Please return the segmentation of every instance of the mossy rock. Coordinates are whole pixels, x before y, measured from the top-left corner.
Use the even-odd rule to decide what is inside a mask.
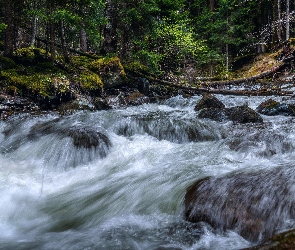
[[[63,74],[39,74],[41,73],[26,74],[15,69],[11,69],[9,70],[1,71],[1,77],[6,83],[8,89],[12,89],[14,92],[18,92],[20,94],[30,94],[28,95],[35,94],[40,95],[46,97],[57,94],[63,94],[70,91],[70,82],[67,76]]]
[[[14,51],[13,54],[14,58],[16,62],[25,65],[23,66],[35,65],[36,63],[48,61],[49,60],[47,57],[46,52],[44,49],[32,47],[29,47],[25,48],[21,48]]]
[[[72,58],[71,56],[70,63],[71,65],[77,67],[77,66],[80,67],[88,68],[89,64],[93,61],[93,59],[86,56],[73,56]]]
[[[86,92],[100,92],[103,88],[103,83],[100,77],[96,74],[90,71],[85,70],[78,75],[76,79],[73,79],[77,82],[78,82],[82,90]]]
[[[131,71],[132,72],[138,72],[144,74],[149,74],[149,72],[148,67],[141,63],[137,61],[132,61],[134,62],[131,62],[124,64],[124,68],[127,70]]]
[[[114,57],[110,58],[103,58],[96,60],[92,61],[88,66],[89,69],[93,72],[97,74],[101,77],[104,87],[105,88],[109,88],[114,87],[120,85],[125,82],[126,78],[126,74],[122,65],[119,58],[117,57]]]
[[[3,70],[15,68],[17,67],[17,65],[12,59],[2,56],[0,56],[0,70]]]
[[[271,116],[280,115],[291,116],[295,116],[295,106],[294,104],[280,103],[271,99],[261,103],[257,108],[257,111],[262,114],[265,115]]]

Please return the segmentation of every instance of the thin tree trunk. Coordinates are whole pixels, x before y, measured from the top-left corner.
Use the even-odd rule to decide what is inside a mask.
[[[30,46],[32,46],[32,48],[35,44],[37,32],[37,20],[38,20],[37,16],[34,16],[32,22],[32,28],[31,37]]]
[[[281,0],[278,0],[277,4],[278,16],[278,25],[277,34],[279,42],[282,42],[282,24],[281,9]]]
[[[87,47],[87,35],[85,29],[82,27],[80,30],[80,47],[82,52],[87,52],[88,48]]]
[[[60,33],[61,43],[63,55],[66,63],[69,63],[70,60],[69,59],[68,53],[66,47],[66,42],[64,29],[64,25],[62,20],[61,19],[59,23],[60,25]]]
[[[32,48],[35,44],[37,33],[37,23],[38,19],[37,15],[34,15],[32,22],[31,38],[30,42],[30,46],[32,46]],[[34,3],[33,8],[36,9],[37,5],[37,1],[35,0]]]
[[[52,62],[54,62],[55,58],[55,24],[51,21],[49,26],[50,28],[50,54]]]
[[[287,42],[290,38],[290,1],[288,0],[286,0],[286,40]]]
[[[108,23],[106,25],[104,29],[104,37],[102,49],[102,54],[115,53],[117,52],[118,39],[117,32],[117,17],[116,4],[114,0],[107,0],[106,3],[105,13],[105,17],[108,19]]]
[[[210,11],[212,11],[213,12],[215,8],[215,0],[210,0]]]
[[[12,56],[13,55],[14,43],[15,39],[14,38],[14,31],[13,12],[13,2],[12,0],[8,0],[4,2],[6,3],[5,4],[4,8],[5,12],[5,21],[7,25],[7,27],[5,31],[5,40],[4,51],[4,55],[8,56]]]

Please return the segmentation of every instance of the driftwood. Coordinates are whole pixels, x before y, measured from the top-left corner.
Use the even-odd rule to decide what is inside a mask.
[[[126,70],[127,74],[131,77],[135,76],[145,78],[151,82],[169,86],[172,87],[187,90],[197,94],[206,93],[204,92],[216,94],[230,95],[253,96],[268,96],[273,95],[282,96],[293,95],[293,91],[283,91],[277,87],[273,89],[268,88],[264,88],[259,90],[243,90],[225,89],[225,87],[230,86],[241,86],[244,84],[254,83],[256,81],[268,77],[272,76],[276,73],[283,69],[287,65],[282,60],[278,65],[274,67],[267,71],[261,73],[261,74],[245,78],[236,79],[224,81],[200,81],[198,78],[195,82],[195,84],[201,87],[196,87],[178,84],[169,81],[158,79],[152,76],[150,76],[137,72]]]

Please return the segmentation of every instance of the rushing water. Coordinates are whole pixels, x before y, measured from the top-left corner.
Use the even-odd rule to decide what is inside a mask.
[[[271,117],[264,116],[264,125],[237,125],[230,122],[217,122],[197,119],[194,107],[200,98],[196,96],[187,100],[179,96],[170,99],[162,104],[147,104],[137,107],[95,112],[81,112],[61,118],[54,114],[35,117],[24,115],[0,122],[0,249],[62,250],[120,249],[238,249],[252,245],[233,231],[218,234],[208,225],[202,223],[196,226],[184,220],[183,203],[186,188],[200,178],[207,176],[220,176],[233,171],[273,168],[277,166],[292,165],[295,159],[294,118],[281,116]],[[101,133],[108,138],[110,144],[104,144],[100,147],[85,147],[75,144],[70,131],[80,128]],[[248,103],[250,107],[255,108],[264,100],[260,97],[219,97],[228,107]]]

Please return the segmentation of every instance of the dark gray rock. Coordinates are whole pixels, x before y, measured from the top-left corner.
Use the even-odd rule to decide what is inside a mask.
[[[225,108],[225,105],[219,100],[214,96],[210,94],[204,94],[203,97],[195,107],[196,112],[197,111],[206,108]]]
[[[197,223],[203,221],[209,224],[219,232],[227,230],[231,230],[235,231],[248,240],[254,242],[260,242],[265,240],[272,236],[280,230],[289,226],[286,223],[295,219],[295,199],[293,190],[295,185],[295,175],[293,167],[279,167],[271,170],[264,170],[248,173],[233,173],[220,178],[210,177],[204,178],[196,182],[188,188],[185,197],[185,216],[188,221]]]

